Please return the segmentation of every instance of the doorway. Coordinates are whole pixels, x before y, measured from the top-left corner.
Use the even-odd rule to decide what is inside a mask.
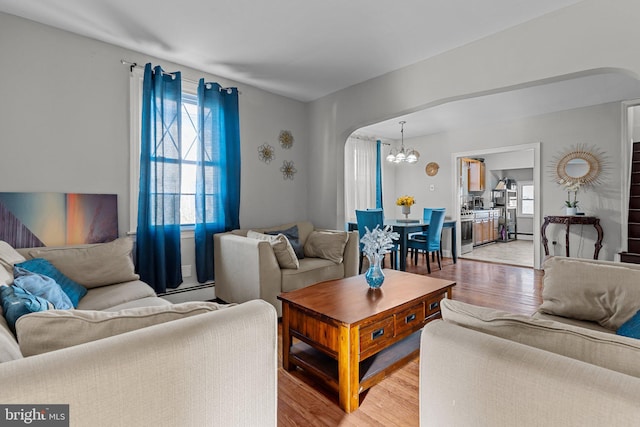
[[[523,214],[522,205],[522,193],[518,197],[517,214],[521,227],[515,233],[513,239],[486,239],[482,242],[477,239],[472,251],[466,250],[462,251],[462,239],[458,238],[457,247],[461,258],[475,259],[492,262],[540,268],[540,236],[536,231],[540,222],[540,143],[470,151],[452,154],[452,170],[457,171],[454,175],[454,199],[452,204],[456,207],[456,211],[462,213],[472,211],[474,206],[480,205],[484,208],[477,210],[478,216],[482,217],[481,212],[490,211],[494,202],[492,198],[492,191],[504,177],[515,181],[509,183],[514,189],[517,182],[528,182],[532,184],[534,194],[528,197],[533,205],[533,214]],[[466,189],[466,182],[463,178],[465,172],[463,158],[481,159],[485,164],[485,186],[482,191],[473,191],[472,198],[483,202],[470,205],[464,201],[471,197]],[[496,233],[500,232],[500,220],[504,226],[505,217],[500,216],[495,223]],[[460,214],[458,221],[467,216]],[[461,230],[462,222],[457,226]]]

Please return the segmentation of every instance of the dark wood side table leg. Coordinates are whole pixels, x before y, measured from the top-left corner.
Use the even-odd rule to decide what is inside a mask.
[[[452,250],[453,264],[457,263],[457,246],[456,248],[457,238],[456,226],[454,223],[454,225],[451,229],[451,242]]]
[[[283,368],[288,371],[292,370],[294,367],[289,360],[290,352],[292,341],[289,328],[289,306],[287,302],[283,302],[282,307],[282,320],[281,324],[282,330],[282,354]]]
[[[541,228],[542,243],[544,248],[545,253],[545,257],[549,255],[548,243],[548,240],[546,236],[546,229],[549,223],[549,218],[545,216],[545,220]]]
[[[566,241],[565,239],[566,245],[566,257],[570,257],[570,221],[568,218],[565,222],[566,226],[566,237],[565,235]]]
[[[596,218],[593,225],[594,225],[598,234],[597,240],[595,244],[594,259],[594,260],[598,260],[599,252],[602,247],[603,234],[603,230],[600,224],[600,219]]]

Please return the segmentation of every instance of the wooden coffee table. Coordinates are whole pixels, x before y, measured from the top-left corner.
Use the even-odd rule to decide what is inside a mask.
[[[440,316],[440,300],[451,295],[455,282],[393,270],[385,269],[385,282],[379,290],[370,290],[363,275],[324,282],[294,291],[281,294],[278,298],[282,301],[283,366],[287,371],[298,367],[315,376],[323,383],[338,393],[340,407],[346,412],[351,412],[359,408],[359,395],[411,360],[418,355],[420,331],[426,323]]]

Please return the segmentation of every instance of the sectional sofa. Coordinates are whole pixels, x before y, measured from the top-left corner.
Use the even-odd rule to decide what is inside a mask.
[[[69,405],[70,425],[105,426],[133,426],[276,425],[277,393],[277,320],[275,308],[263,301],[253,301],[231,306],[205,302],[172,304],[161,298],[135,274],[131,257],[131,239],[119,239],[110,243],[67,247],[22,249],[15,253],[0,243],[0,263],[5,266],[28,259],[46,259],[66,276],[88,289],[75,308],[66,310],[53,309],[22,315],[15,323],[15,334],[2,314],[0,323],[0,405],[18,404],[23,406],[60,404]],[[7,270],[0,266],[0,277],[7,277]]]
[[[431,322],[424,329],[421,339],[420,380],[420,425],[425,426],[603,426],[637,426],[640,420],[640,340],[631,336],[640,336],[640,315],[636,314],[640,308],[640,265],[553,257],[546,262],[542,305],[532,317],[524,316],[444,299],[441,304],[443,319]]]

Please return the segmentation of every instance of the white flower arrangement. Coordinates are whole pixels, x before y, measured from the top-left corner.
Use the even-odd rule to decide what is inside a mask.
[[[581,182],[578,180],[576,181],[570,181],[564,182],[564,185],[567,190],[567,199],[565,202],[566,207],[572,208],[576,208],[579,202],[577,199],[577,193],[581,186]],[[571,201],[571,195],[572,191],[574,194],[573,201]]]
[[[400,236],[397,232],[392,232],[390,226],[386,226],[382,229],[377,225],[374,230],[369,230],[366,226],[365,228],[366,232],[360,241],[363,245],[363,253],[370,258],[376,255],[383,255],[390,252],[394,245],[393,241],[398,240]]]

